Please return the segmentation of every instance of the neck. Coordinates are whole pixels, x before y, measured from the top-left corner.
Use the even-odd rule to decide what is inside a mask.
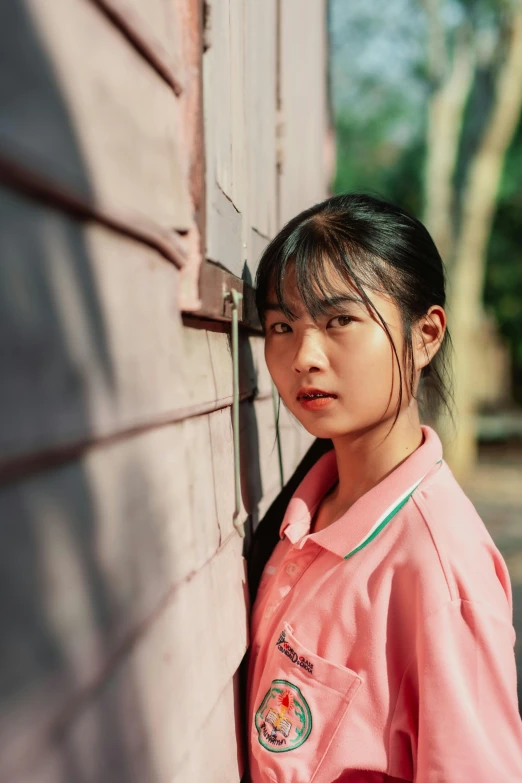
[[[332,500],[336,506],[341,506],[347,509],[359,498],[375,486],[404,461],[423,443],[423,437],[417,408],[410,407],[402,411],[390,432],[393,419],[382,422],[379,426],[363,431],[342,436],[333,440],[339,476],[338,485],[332,493]]]

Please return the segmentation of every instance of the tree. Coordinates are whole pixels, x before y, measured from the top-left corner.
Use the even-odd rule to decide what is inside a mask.
[[[474,382],[483,323],[483,301],[485,297],[511,341],[513,355],[522,379],[522,312],[522,289],[517,293],[514,287],[520,279],[516,270],[519,231],[513,205],[522,202],[522,189],[517,179],[505,171],[500,214],[495,222],[503,165],[520,119],[522,95],[522,0],[377,0],[371,4],[358,0],[346,5],[342,0],[332,0],[337,11],[332,26],[334,102],[337,110],[338,168],[335,190],[359,189],[376,191],[423,217],[445,261],[448,272],[448,309],[455,350],[455,399],[457,435],[441,421],[447,459],[461,479],[473,465],[476,450],[475,415],[479,403]],[[516,151],[510,153],[519,163],[522,159],[522,126]],[[375,53],[383,49],[383,41],[387,41],[388,53],[380,59]],[[486,297],[483,287],[487,272],[489,285]],[[392,62],[389,51],[398,53]]]
[[[509,3],[461,3],[462,20],[449,36],[442,20],[441,0],[425,0],[429,34],[429,75],[433,88],[429,103],[425,189],[425,221],[449,268],[449,297],[448,308],[455,353],[455,405],[458,418],[458,437],[445,444],[447,457],[458,476],[463,478],[475,461],[476,441],[475,415],[478,401],[474,383],[475,370],[480,359],[480,326],[488,243],[491,234],[504,159],[517,127],[522,107],[522,4],[519,0]],[[484,108],[479,131],[467,150],[465,144],[465,112],[473,92],[483,99]],[[456,175],[460,155],[460,180]]]

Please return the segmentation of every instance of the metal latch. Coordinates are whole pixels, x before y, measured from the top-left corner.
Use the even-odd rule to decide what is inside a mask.
[[[241,501],[240,460],[239,425],[239,353],[238,342],[239,338],[238,319],[238,311],[240,302],[243,297],[242,293],[233,288],[225,294],[225,300],[230,304],[231,312],[232,361],[233,369],[233,394],[232,413],[233,435],[234,467],[235,496],[234,525],[236,529],[241,537],[245,537],[244,527],[244,523],[240,521]]]

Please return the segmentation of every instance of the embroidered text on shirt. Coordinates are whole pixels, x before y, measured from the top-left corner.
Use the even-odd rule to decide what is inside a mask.
[[[304,669],[307,673],[312,674],[313,672],[313,663],[311,662],[303,656],[299,656],[292,646],[286,641],[286,631],[283,630],[276,644],[278,650],[285,655],[295,664]]]

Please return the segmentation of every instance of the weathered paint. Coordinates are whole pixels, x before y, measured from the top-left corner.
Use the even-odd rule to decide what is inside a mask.
[[[238,783],[243,769],[237,668],[247,648],[247,607],[242,543],[233,526],[234,476],[231,417],[232,371],[228,327],[183,317],[180,309],[198,310],[198,267],[204,257],[248,281],[254,278],[258,256],[283,219],[326,194],[326,177],[319,149],[326,139],[324,0],[211,0],[207,48],[203,54],[203,18],[200,0],[150,0],[145,14],[139,0],[108,3],[127,16],[143,46],[95,0],[55,0],[49,4],[4,2],[0,38],[14,78],[1,84],[0,159],[11,166],[9,178],[1,166],[0,356],[3,380],[0,389],[0,573],[0,635],[0,766],[5,783],[131,783],[183,783],[187,780]],[[264,360],[262,338],[240,335],[242,517],[257,521],[278,491],[280,481],[270,380]],[[129,230],[134,223],[165,233],[182,230],[187,262],[182,273],[143,232]],[[288,476],[311,439],[281,407],[284,472]],[[155,39],[161,56],[178,73],[182,91],[176,91],[147,52]],[[47,183],[42,189],[28,187],[30,178]]]

